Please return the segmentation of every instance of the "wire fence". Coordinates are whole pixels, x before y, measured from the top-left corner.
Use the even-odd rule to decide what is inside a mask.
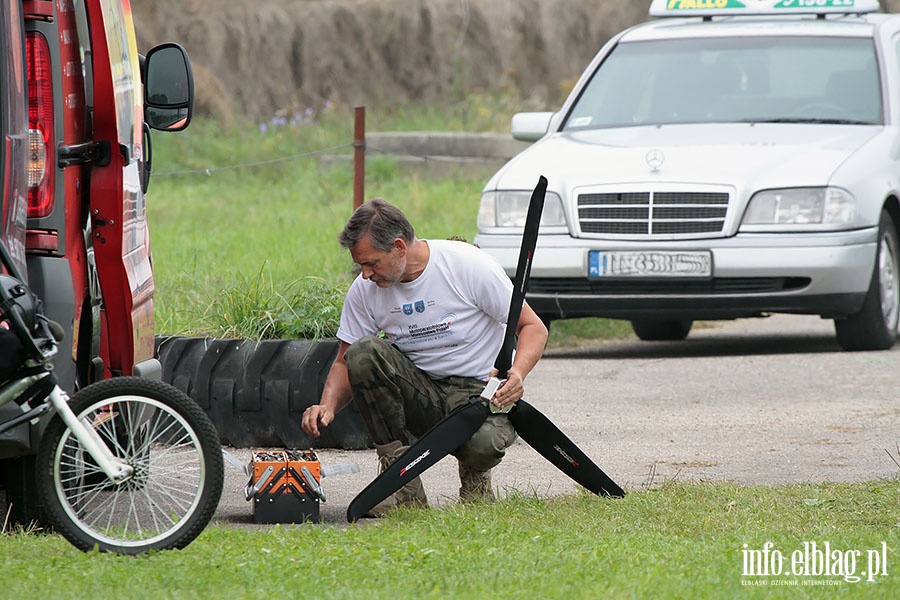
[[[337,146],[265,160],[226,166],[201,168],[166,172],[154,173],[154,177],[202,174],[209,176],[216,172],[238,170],[248,168],[270,165],[314,156],[327,154],[350,148],[354,145],[349,143],[343,145]]]
[[[154,177],[191,175],[202,174],[209,176],[217,172],[235,170],[269,165],[321,155],[326,155],[336,152],[354,148],[353,142],[347,144],[265,160],[226,166],[201,168],[154,173]],[[445,156],[421,154],[409,152],[403,152],[401,156],[419,159],[424,162],[445,163],[452,163],[459,162],[462,157],[458,156]],[[367,144],[365,148],[367,154],[372,153],[388,156],[400,156],[395,152],[371,146]],[[507,160],[509,156],[484,156],[472,157],[482,160]]]

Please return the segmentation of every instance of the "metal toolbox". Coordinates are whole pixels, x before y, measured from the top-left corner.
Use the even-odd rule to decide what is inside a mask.
[[[275,451],[253,451],[250,465],[251,475],[245,490],[245,498],[252,503],[253,518],[256,523],[289,523],[320,522],[320,502],[325,501],[325,496],[321,484],[321,464],[314,450],[277,450]]]

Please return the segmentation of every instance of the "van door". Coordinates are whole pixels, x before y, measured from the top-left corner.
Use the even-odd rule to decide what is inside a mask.
[[[2,202],[0,209],[0,237],[16,263],[21,273],[25,274],[25,231],[26,221],[27,165],[28,159],[26,139],[27,134],[26,81],[26,69],[22,8],[18,2],[12,2],[0,15],[0,88],[0,198]]]
[[[159,363],[154,358],[153,282],[144,194],[141,187],[143,152],[143,108],[139,58],[129,0],[88,0],[87,5],[92,34],[94,101],[94,140],[108,140],[111,148],[108,165],[91,167],[89,206],[94,249],[104,304],[102,315],[103,342],[102,355],[109,375],[130,375],[159,376]]]

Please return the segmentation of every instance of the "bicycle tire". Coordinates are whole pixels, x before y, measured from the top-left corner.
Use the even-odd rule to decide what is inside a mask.
[[[44,432],[37,456],[37,488],[51,525],[78,549],[133,555],[148,551],[184,548],[200,534],[213,517],[222,493],[224,470],[221,448],[215,428],[203,410],[183,392],[164,382],[135,377],[118,377],[92,384],[73,396],[68,404],[80,420],[91,424],[113,453],[130,464],[135,470],[133,478],[116,485],[103,474],[59,416],[54,416]]]

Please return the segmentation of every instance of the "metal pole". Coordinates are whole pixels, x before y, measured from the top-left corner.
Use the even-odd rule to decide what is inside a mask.
[[[355,111],[353,148],[354,146],[354,191],[353,202],[354,210],[361,205],[364,201],[365,165],[365,153],[366,149],[365,134],[365,106],[356,106]]]

